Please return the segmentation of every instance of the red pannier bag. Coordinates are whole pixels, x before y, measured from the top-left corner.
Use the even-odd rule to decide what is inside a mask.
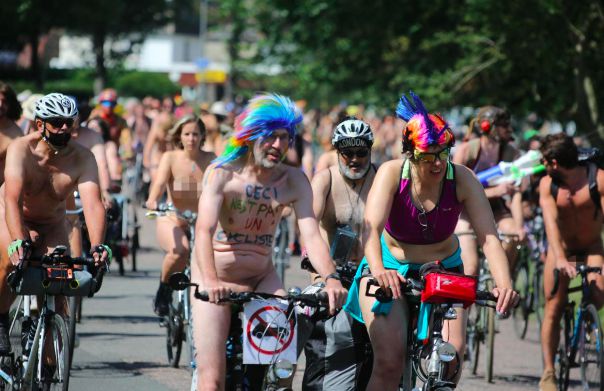
[[[465,309],[475,302],[476,298],[477,282],[477,277],[447,272],[438,271],[429,273],[424,276],[424,289],[421,295],[421,302],[437,304],[446,303],[462,303]]]

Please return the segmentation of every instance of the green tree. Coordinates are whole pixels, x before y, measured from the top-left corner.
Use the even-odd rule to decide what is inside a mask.
[[[285,0],[255,2],[255,13],[250,18],[263,36],[259,51],[259,62],[278,64],[282,67],[282,75],[292,77],[298,96],[317,102],[335,102],[343,98],[393,107],[400,93],[413,89],[428,101],[430,107],[450,107],[457,104],[494,104],[506,106],[519,116],[533,110],[543,116],[576,121],[580,131],[587,135],[594,144],[601,144],[604,137],[603,104],[604,70],[600,65],[604,59],[604,14],[601,1],[545,0],[522,1],[470,0],[436,0],[429,2],[395,2],[376,0],[369,5],[362,0],[304,0],[293,2]]]
[[[91,37],[93,44],[96,74],[95,81],[95,94],[105,86],[107,79],[106,60],[107,56],[119,58],[130,53],[134,46],[141,43],[146,34],[163,26],[170,20],[169,0],[109,0],[79,1],[69,0],[61,6],[70,15],[69,22],[66,26],[71,32]],[[115,45],[106,52],[106,44],[110,38],[114,40],[122,39],[129,44],[124,47]]]

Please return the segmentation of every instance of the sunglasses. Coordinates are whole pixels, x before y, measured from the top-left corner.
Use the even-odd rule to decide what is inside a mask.
[[[418,215],[417,218],[419,225],[420,223],[422,236],[425,240],[431,240],[433,239],[432,230],[429,228],[427,215],[425,211],[421,211]]]
[[[340,150],[339,152],[345,159],[350,160],[354,158],[355,156],[359,158],[364,158],[368,156],[370,151],[368,148],[364,148],[360,149],[352,150],[354,149],[348,149]]]
[[[70,118],[63,118],[58,117],[54,118],[49,118],[45,120],[45,122],[50,124],[53,128],[60,129],[64,126],[62,125],[67,125],[68,129],[72,127],[74,123],[74,119]]]
[[[105,107],[111,107],[109,108],[115,107],[117,103],[113,101],[100,101],[101,105]]]
[[[415,150],[414,153],[414,160],[421,162],[435,162],[437,159],[441,161],[445,161],[449,158],[450,154],[450,148],[446,148],[440,151],[432,153],[428,152],[422,152]]]

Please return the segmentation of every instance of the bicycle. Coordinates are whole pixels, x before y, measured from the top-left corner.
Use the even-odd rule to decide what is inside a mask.
[[[67,247],[58,245],[51,254],[30,258],[25,261],[29,264],[26,268],[23,261],[7,278],[9,285],[20,297],[17,305],[12,311],[11,324],[9,332],[12,342],[13,350],[0,370],[0,389],[23,390],[69,390],[70,358],[69,333],[66,322],[60,314],[55,312],[55,296],[75,296],[86,295],[90,297],[100,289],[104,270],[95,268],[93,259],[79,257],[73,258],[65,254]],[[32,295],[37,295],[42,299],[38,317],[33,315],[31,309]],[[74,265],[84,265],[95,271],[94,275],[84,270],[74,269]],[[37,266],[30,263],[36,262]]]
[[[290,327],[295,327],[295,306],[326,307],[328,301],[326,292],[311,294],[301,294],[299,288],[292,288],[286,296],[282,296],[257,292],[231,292],[230,296],[220,302],[234,304],[227,343],[227,375],[226,390],[243,391],[261,390],[266,391],[291,391],[291,389],[280,387],[279,381],[291,378],[294,372],[294,363],[279,358],[282,351],[274,354],[267,368],[261,365],[243,365],[243,356],[242,334],[245,329],[250,328],[242,324],[239,314],[243,310],[242,306],[253,301],[273,302],[276,300],[288,303],[285,320],[286,327],[280,326],[272,320],[254,328],[251,333],[260,339],[271,338],[282,340],[293,338],[293,331]],[[199,300],[206,301],[210,300],[206,291],[199,291],[199,285],[191,282],[189,278],[183,273],[174,273],[170,278],[170,284],[173,290],[184,290],[188,288],[194,288],[194,297]],[[196,376],[192,378],[192,390],[196,385]]]
[[[475,277],[461,274],[446,272],[439,263],[430,262],[422,266],[419,273],[421,280],[406,278],[404,293],[410,298],[411,312],[414,316],[408,324],[416,326],[414,331],[411,327],[408,333],[408,358],[399,387],[400,391],[449,391],[456,388],[456,384],[447,378],[450,363],[457,359],[453,379],[459,371],[462,362],[453,345],[443,340],[442,332],[444,321],[457,319],[455,308],[461,307],[466,308],[473,304],[494,309],[495,305],[488,302],[497,302],[491,291],[477,289],[478,281]],[[383,304],[392,300],[391,292],[385,292],[372,277],[368,282],[366,290],[366,296],[374,297]],[[430,304],[425,314],[426,324],[420,324],[420,316],[421,306],[426,304]],[[421,327],[427,327],[427,339],[423,340],[419,338]],[[416,387],[418,379],[423,384],[421,389]],[[371,289],[375,286],[379,286],[372,294]],[[417,298],[421,296],[421,304]]]
[[[512,314],[513,321],[516,334],[520,339],[524,339],[526,335],[531,314],[535,313],[540,330],[543,317],[543,311],[545,303],[545,296],[543,284],[543,271],[544,265],[541,258],[542,252],[541,244],[544,235],[543,218],[538,213],[529,226],[527,238],[528,244],[519,246],[518,260],[514,274],[514,289],[520,294],[520,299],[519,306],[513,309]]]
[[[182,344],[185,339],[188,343],[189,357],[189,367],[193,372],[195,369],[195,354],[193,340],[190,297],[190,293],[188,289],[178,291],[174,291],[173,297],[169,306],[169,313],[160,324],[166,328],[166,344],[168,361],[171,367],[178,368],[182,350]],[[190,278],[190,261],[192,257],[194,249],[195,231],[195,226],[197,214],[187,210],[181,212],[170,203],[163,203],[158,205],[156,210],[151,210],[146,213],[146,217],[151,219],[172,213],[188,223],[188,230],[187,235],[190,244],[189,257],[189,263],[185,269],[184,273]]]
[[[113,205],[107,212],[107,218],[108,222],[106,236],[106,240],[111,248],[119,268],[119,272],[122,277],[125,273],[124,257],[128,257],[132,263],[132,271],[136,271],[137,252],[140,247],[139,234],[139,226],[135,208],[133,206],[130,198],[120,194],[113,194]]]
[[[575,301],[568,301],[565,306],[561,323],[561,337],[555,357],[556,372],[558,380],[558,390],[563,391],[568,389],[570,377],[570,368],[581,367],[581,381],[584,390],[591,390],[595,389],[604,390],[604,373],[601,368],[604,360],[604,351],[601,321],[595,305],[590,302],[590,292],[587,277],[588,273],[601,273],[602,267],[592,267],[581,264],[576,266],[577,273],[581,276],[581,285],[567,289],[568,293],[581,292],[581,300],[575,312]],[[550,296],[556,295],[559,284],[559,270],[555,269],[554,274],[554,286]],[[577,362],[577,353],[579,357]]]

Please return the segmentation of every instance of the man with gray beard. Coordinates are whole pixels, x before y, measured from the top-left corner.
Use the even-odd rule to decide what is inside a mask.
[[[371,162],[371,150],[373,143],[373,132],[368,124],[355,118],[349,117],[336,126],[331,140],[337,154],[337,166],[332,166],[317,173],[312,182],[313,192],[313,208],[319,223],[321,235],[330,245],[332,257],[339,267],[344,287],[348,286],[356,271],[356,267],[363,258],[363,219],[365,203],[376,173],[375,167]],[[310,338],[305,345],[306,367],[303,383],[303,390],[361,390],[365,388],[371,372],[371,360],[369,339],[365,327],[342,310],[336,315],[324,321],[318,320],[313,324]],[[313,274],[313,285],[319,287],[322,283],[320,276]]]

